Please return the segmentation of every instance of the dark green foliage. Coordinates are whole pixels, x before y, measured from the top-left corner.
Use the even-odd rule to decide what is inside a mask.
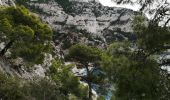
[[[135,18],[133,22],[133,27],[134,31],[136,34],[138,39],[137,40],[137,41],[139,48],[146,50],[146,52],[152,52],[156,51],[159,52],[163,50],[168,49],[164,47],[164,45],[168,45],[170,41],[170,33],[169,28],[160,26],[159,25],[155,23],[147,22],[145,18],[142,16],[138,16],[136,17]]]
[[[160,73],[160,72],[159,68],[155,66],[156,64],[152,61],[148,61],[143,65],[137,62],[132,62],[127,60],[125,63],[123,61],[122,64],[124,66],[118,66],[121,67],[116,69],[119,70],[115,73],[117,73],[117,76],[115,78],[116,88],[117,86],[116,94],[115,94],[117,98],[121,99],[125,99],[126,100],[131,98],[139,100],[148,99],[152,99],[156,100],[161,97],[160,92],[160,88],[163,88],[158,85],[159,84],[161,84]]]
[[[57,3],[61,5],[64,10],[64,11],[68,13],[70,9],[70,6],[71,4],[69,0],[55,0]]]
[[[65,7],[69,6],[70,3],[69,0],[54,0],[63,7]]]
[[[35,100],[66,100],[68,97],[63,94],[60,90],[60,85],[62,84],[56,83],[55,83],[52,81],[48,79],[41,79],[39,80],[31,81],[27,83],[24,87],[24,93],[27,94],[27,100],[28,98],[32,99],[30,98],[35,98]]]
[[[86,81],[89,87],[88,91],[89,91],[88,95],[88,99],[91,100],[92,98],[92,83],[97,84],[102,84],[104,79],[102,78],[104,78],[103,73],[99,73],[101,74],[95,76],[94,73],[96,69],[99,69],[99,63],[101,59],[102,53],[102,51],[98,50],[100,49],[94,47],[81,44],[75,44],[77,45],[73,45],[69,50],[69,54],[66,57],[67,59],[71,61],[75,61],[81,63],[83,68],[85,68],[87,72],[87,75],[81,77],[83,81]],[[95,68],[92,70],[89,69],[89,63],[93,63],[94,64],[91,66]]]
[[[33,2],[44,3],[49,1],[47,0],[34,0],[36,1],[30,0],[15,0],[18,5],[27,5],[27,3]]]
[[[82,44],[75,44],[77,45],[73,45],[69,50],[69,54],[67,58],[69,58],[73,60],[77,61],[83,64],[85,63],[89,63],[92,62],[90,63],[94,62],[92,63],[97,62],[100,60],[101,60],[101,58],[102,52],[98,49],[94,47],[87,46]]]
[[[21,57],[27,61],[28,62],[33,62],[37,64],[43,63],[41,62],[44,60],[44,56],[43,52],[40,51],[42,51],[51,52],[47,49],[50,48],[48,45],[44,45],[46,46],[40,44],[26,43],[19,42],[11,48],[14,50],[11,52],[15,53],[11,56],[15,58],[19,56],[20,57]],[[21,46],[22,44],[22,48]],[[18,49],[15,49],[16,48]]]
[[[9,7],[5,8],[1,8],[0,13],[0,32],[3,32],[6,37],[6,44],[7,44],[3,51],[2,49],[1,54],[3,55],[9,48],[12,55],[12,57],[21,57],[27,62],[32,62],[38,64],[42,63],[44,57],[44,53],[48,53],[51,51],[50,42],[52,39],[52,30],[45,24],[41,22],[39,18],[30,13],[26,8],[22,7],[15,7],[17,8],[12,7]]]
[[[20,79],[15,79],[11,77],[7,77],[9,76],[3,74],[3,73],[0,72],[0,98],[4,100],[21,100],[25,99],[25,96],[23,92],[22,91],[22,87],[19,81],[18,80]]]
[[[115,55],[112,51],[112,56],[105,56],[103,59],[103,66],[105,66],[103,69],[107,74],[108,77],[111,82],[113,82],[115,89],[116,89],[114,94],[116,98],[116,100],[127,100],[131,99],[142,100],[148,100],[146,99],[153,100],[159,100],[169,98],[168,96],[169,90],[170,89],[168,83],[167,71],[163,71],[156,61],[153,59],[145,59],[145,61],[140,60],[136,59],[133,59],[134,55],[131,51],[131,53],[125,52],[130,55],[126,55],[124,52],[126,51],[122,51],[123,47],[121,48],[118,56],[116,52],[115,53]],[[113,51],[117,51],[117,48],[111,48],[116,50]],[[165,97],[162,96],[162,94],[163,92]]]
[[[74,76],[75,75],[71,72],[72,66],[73,65],[67,65],[69,66],[62,65],[60,61],[58,60],[54,60],[52,65],[50,68],[50,72],[48,75],[50,76],[47,78],[41,78],[30,80],[19,79],[18,77],[13,76],[9,76],[0,72],[0,98],[4,100],[87,100],[87,92],[88,88],[79,82],[80,81],[78,77]]]
[[[23,4],[21,5],[26,4],[26,2],[30,1],[28,0],[16,0],[16,3],[20,5]]]
[[[170,32],[168,27],[162,27],[156,24],[146,22],[145,18],[140,16],[138,16],[134,19],[133,23],[133,27],[135,32],[137,36],[137,40],[136,43],[132,44],[125,41],[121,42],[115,42],[111,45],[107,51],[107,55],[103,56],[102,61],[103,69],[107,74],[108,78],[115,88],[114,95],[115,100],[127,100],[131,99],[138,100],[167,100],[169,99],[170,87],[169,83],[170,85],[169,75],[167,71],[162,69],[162,61],[158,61],[158,56],[168,49],[169,43],[169,36]]]
[[[60,90],[60,87],[63,85],[58,82],[59,83],[54,83],[52,80],[44,78],[40,79],[34,79],[34,81],[32,81],[20,79],[16,77],[8,76],[2,73],[0,73],[0,98],[3,100],[68,100],[69,97],[64,94],[63,91]]]
[[[71,70],[73,67],[73,65],[62,65],[60,61],[58,60],[54,60],[52,66],[50,68],[50,74],[51,78],[55,81],[56,84],[61,83],[61,85],[60,89],[62,93],[64,93],[65,96],[68,96],[70,94],[74,95],[78,98],[81,99],[86,98],[87,94],[87,90],[86,87],[81,85],[79,81],[80,81],[79,78],[74,75],[71,71]]]

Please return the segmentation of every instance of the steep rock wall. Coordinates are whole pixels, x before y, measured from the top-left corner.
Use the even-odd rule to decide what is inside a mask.
[[[56,32],[61,33],[65,32],[66,28],[75,27],[75,28],[80,30],[84,30],[90,33],[93,35],[103,38],[103,40],[108,41],[118,40],[129,39],[133,40],[133,36],[130,36],[132,35],[127,33],[133,33],[131,26],[131,22],[134,16],[138,14],[138,13],[128,9],[112,7],[106,7],[101,5],[98,1],[94,2],[90,2],[94,0],[81,0],[78,2],[74,0],[71,0],[69,8],[67,8],[68,11],[63,10],[63,7],[60,5],[54,0],[50,0],[47,2],[29,2],[28,4],[30,8],[31,9],[36,12],[38,12],[42,20],[50,25]]]

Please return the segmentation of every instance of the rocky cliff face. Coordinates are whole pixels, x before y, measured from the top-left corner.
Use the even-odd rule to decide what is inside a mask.
[[[0,0],[0,5],[7,6],[15,6],[15,4],[13,0]]]
[[[38,12],[42,20],[47,23],[59,34],[66,33],[70,32],[70,28],[72,29],[74,28],[78,30],[81,30],[86,31],[86,36],[88,32],[89,33],[91,37],[100,38],[101,42],[105,43],[103,42],[109,43],[113,41],[114,40],[122,40],[127,39],[133,40],[134,38],[131,33],[132,33],[131,24],[133,17],[138,13],[128,9],[118,8],[114,8],[106,7],[101,5],[98,0],[78,0],[80,1],[74,0],[70,0],[70,5],[71,6],[67,7],[67,11],[60,5],[54,0],[50,0],[47,2],[31,2],[27,3],[30,9],[31,9],[36,12]],[[79,34],[83,34],[85,33],[81,33]],[[58,40],[58,38],[55,39]]]

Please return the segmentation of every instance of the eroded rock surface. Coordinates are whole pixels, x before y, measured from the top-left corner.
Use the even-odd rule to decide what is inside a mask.
[[[16,6],[13,0],[0,0],[0,5],[7,6]]]
[[[58,33],[63,34],[61,33],[66,33],[66,29],[74,27],[76,29],[80,30],[84,30],[91,34],[92,36],[96,36],[101,38],[102,40],[107,42],[111,42],[114,40],[118,40],[133,39],[133,35],[132,37],[131,34],[127,34],[133,32],[131,26],[131,22],[133,18],[133,17],[138,13],[131,10],[122,8],[110,7],[106,7],[101,5],[98,1],[92,0],[80,0],[78,1],[74,0],[70,0],[70,5],[67,9],[67,12],[64,8],[63,10],[64,7],[60,5],[54,0],[50,0],[47,2],[29,2],[28,4],[31,9],[36,12],[38,12],[42,20],[47,23]]]

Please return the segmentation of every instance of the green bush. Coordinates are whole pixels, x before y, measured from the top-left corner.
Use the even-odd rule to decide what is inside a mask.
[[[77,97],[78,98],[86,98],[87,94],[87,87],[82,85],[81,85],[79,81],[80,81],[79,78],[74,75],[71,71],[71,70],[73,67],[73,65],[67,65],[67,66],[62,64],[61,61],[56,59],[55,61],[54,59],[52,66],[50,68],[50,74],[51,78],[56,82],[54,83],[60,83],[63,85],[60,88],[60,89],[62,92],[63,93],[67,96],[69,96],[71,93],[72,97],[73,95]]]
[[[0,98],[3,100],[67,100],[68,96],[65,95],[60,89],[60,88],[62,84],[57,84],[52,81],[52,80],[44,78],[40,79],[37,79],[33,81],[23,80],[16,77],[8,76],[2,73],[0,73]]]
[[[6,75],[1,72],[0,73],[0,98],[4,100],[21,100],[25,99],[25,95],[22,91],[22,86],[19,81],[19,79],[12,77],[10,77]]]
[[[52,40],[52,34],[53,36],[52,29],[50,28],[37,17],[32,14],[29,10],[22,6],[20,7],[15,7],[17,8],[11,7],[0,8],[0,32],[5,33],[3,34],[7,37],[5,41],[6,43],[6,44],[5,48],[1,51],[1,55],[4,55],[9,48],[13,58],[20,57],[24,59],[25,61],[26,62],[39,64],[42,63],[44,57],[44,53],[50,53],[51,51],[50,41]]]

